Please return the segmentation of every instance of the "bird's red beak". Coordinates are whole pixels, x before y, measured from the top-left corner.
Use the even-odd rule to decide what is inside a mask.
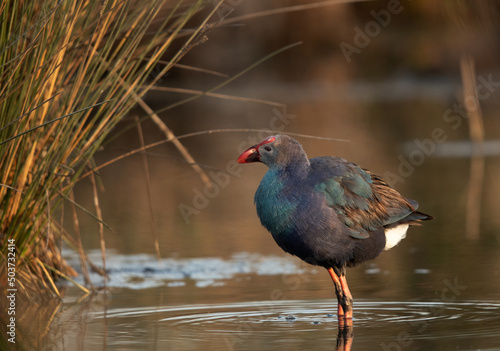
[[[258,145],[255,145],[246,150],[238,157],[237,162],[239,163],[243,163],[260,162],[260,155],[258,151]]]
[[[258,150],[262,145],[273,142],[276,140],[275,136],[270,136],[262,141],[262,142],[251,147],[246,150],[238,157],[237,162],[239,163],[243,163],[260,162],[260,154]]]

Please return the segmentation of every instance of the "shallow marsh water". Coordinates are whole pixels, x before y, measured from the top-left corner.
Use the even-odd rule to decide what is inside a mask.
[[[278,18],[274,24],[287,34],[279,37],[264,18],[228,33],[213,32],[217,52],[198,47],[191,64],[234,73],[271,51],[296,40],[304,40],[305,44],[227,88],[223,93],[284,103],[279,106],[203,98],[160,116],[179,135],[193,131],[232,127],[278,129],[289,132],[348,139],[349,143],[300,138],[310,157],[329,155],[341,156],[386,177],[402,194],[419,201],[421,210],[436,217],[422,227],[410,228],[407,238],[397,247],[370,262],[348,271],[348,282],[354,297],[354,322],[352,350],[500,350],[500,150],[498,146],[500,131],[498,49],[491,41],[497,37],[470,30],[464,43],[450,40],[457,37],[453,21],[434,22],[441,14],[425,18],[429,22],[413,23],[409,12],[403,12],[349,64],[338,51],[339,42],[353,40],[352,27],[372,20],[370,10],[381,11],[383,2],[372,2],[351,14],[364,15],[353,21],[344,20],[347,8],[341,7]],[[106,233],[108,282],[106,290],[87,297],[69,284],[64,290],[63,304],[54,302],[18,307],[27,311],[19,323],[17,349],[28,350],[335,350],[339,339],[333,287],[327,272],[283,253],[258,221],[252,197],[266,169],[263,165],[236,165],[234,161],[241,150],[263,137],[257,133],[225,133],[182,140],[198,162],[211,166],[206,170],[217,186],[210,192],[170,144],[150,150],[148,157],[151,179],[154,225],[151,217],[141,156],[136,155],[99,171],[105,188],[100,198],[104,219],[115,231]],[[486,143],[484,156],[472,157],[468,119],[460,115],[461,84],[459,60],[467,43],[477,58],[477,81],[493,80],[489,96],[481,100]],[[96,156],[98,164],[139,146],[134,129],[115,140]],[[100,265],[98,236],[95,221],[82,214],[80,218],[83,243],[96,263]],[[82,182],[76,190],[76,198],[85,208],[94,208],[90,184]],[[143,125],[147,144],[164,138],[155,125],[147,121]],[[178,98],[154,93],[147,98],[152,108],[163,107],[162,100]],[[163,258],[159,263],[154,254],[153,237],[157,233]],[[181,84],[196,83],[201,78],[172,74]],[[319,33],[326,43],[318,44],[307,36]],[[103,286],[102,278],[92,274],[94,285]],[[69,252],[66,257],[77,267],[78,258]],[[258,2],[247,2],[250,9]]]
[[[329,278],[323,270],[300,265],[295,259],[284,256],[265,256],[241,254],[226,260],[216,258],[175,260],[169,259],[158,266],[154,256],[136,255],[120,256],[111,254],[109,264],[111,282],[107,293],[102,292],[82,301],[76,301],[82,295],[73,288],[67,290],[64,304],[50,326],[50,332],[43,349],[52,350],[281,350],[335,350],[340,339],[335,312],[336,304]],[[415,284],[407,286],[407,293],[394,292],[402,287],[395,277],[397,268],[384,269],[376,264],[358,268],[350,277],[351,287],[355,295],[355,311],[352,350],[493,350],[499,348],[500,312],[498,293],[487,289],[480,281],[451,271],[448,277],[440,281],[433,278],[441,273],[419,268],[404,273]],[[144,287],[144,281],[156,287]]]

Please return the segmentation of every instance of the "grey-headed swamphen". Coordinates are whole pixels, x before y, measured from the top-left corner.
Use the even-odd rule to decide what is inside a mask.
[[[418,203],[401,195],[380,177],[350,162],[338,157],[320,157],[309,159],[298,141],[286,135],[278,135],[270,137],[244,151],[238,158],[239,163],[261,162],[269,167],[255,194],[255,202],[258,216],[262,224],[272,235],[277,244],[285,251],[311,264],[326,267],[334,283],[338,302],[338,316],[340,325],[352,326],[352,297],[345,278],[346,267],[352,267],[362,262],[373,259],[383,251],[395,247],[405,236],[409,225],[418,225],[420,221],[433,218],[417,210]]]

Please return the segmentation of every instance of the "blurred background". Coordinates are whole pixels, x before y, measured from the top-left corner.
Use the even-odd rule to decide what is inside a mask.
[[[258,128],[349,140],[343,142],[298,138],[310,157],[332,155],[348,159],[383,176],[403,194],[420,202],[420,209],[435,216],[437,220],[417,229],[408,239],[431,257],[448,255],[454,245],[469,239],[492,248],[498,242],[497,189],[496,185],[499,120],[497,116],[500,86],[497,2],[370,2],[344,3],[297,11],[293,7],[309,7],[304,2],[278,1],[271,3],[243,2],[232,8],[228,23],[207,32],[208,40],[192,49],[181,63],[233,76],[272,52],[293,43],[301,43],[271,58],[217,91],[222,97],[203,97],[161,113],[160,117],[176,135],[208,130],[234,128]],[[213,181],[214,175],[234,167],[234,172],[222,176],[214,190],[203,196],[206,185],[171,144],[148,149],[154,222],[152,226],[145,173],[140,153],[99,170],[105,190],[100,194],[104,220],[115,230],[106,232],[106,246],[124,253],[154,253],[153,230],[159,235],[160,250],[163,257],[227,256],[240,251],[281,254],[267,233],[260,225],[255,213],[253,195],[266,169],[262,164],[235,165],[234,161],[242,150],[270,134],[255,132],[228,132],[186,138],[181,141]],[[485,163],[478,198],[469,198],[473,146],[461,70],[465,57],[473,61],[483,127]],[[163,87],[207,91],[228,78],[178,68],[160,82]],[[139,147],[136,129],[131,129],[106,145],[96,158],[99,164]],[[157,90],[147,96],[147,104],[158,110],[191,95]],[[99,243],[94,219],[82,217],[82,234],[86,249],[98,248]],[[481,213],[479,231],[466,232],[467,203],[475,202]],[[147,145],[165,138],[154,122],[144,121],[142,125]],[[92,208],[90,185],[82,181],[76,197],[87,208]],[[407,256],[403,248],[390,253],[391,258]],[[399,5],[392,15],[387,7],[392,3]],[[386,18],[379,26],[375,15]],[[144,115],[138,108],[131,117]],[[230,97],[241,97],[248,101],[234,101]]]
[[[343,157],[385,177],[401,193],[420,202],[420,209],[436,219],[410,231],[406,239],[397,247],[370,263],[348,271],[351,290],[362,311],[353,349],[367,349],[372,345],[390,345],[402,331],[416,337],[411,349],[442,349],[494,347],[494,335],[499,329],[498,306],[500,282],[499,207],[500,100],[499,9],[498,1],[331,1],[317,2],[277,0],[269,1],[229,1],[221,11],[222,23],[205,33],[207,40],[192,48],[180,63],[212,71],[208,73],[177,67],[159,81],[156,89],[146,96],[146,102],[156,111],[193,96],[193,91],[209,91],[281,48],[300,43],[262,62],[216,91],[219,96],[204,96],[159,113],[162,120],[177,136],[200,131],[236,128],[266,129],[349,140],[345,142],[297,137],[310,157],[332,155]],[[211,191],[171,143],[147,149],[149,179],[145,172],[143,154],[138,153],[100,169],[100,204],[104,221],[114,230],[105,232],[107,250],[121,257],[150,254],[149,268],[155,270],[155,239],[157,235],[161,258],[180,260],[214,257],[230,261],[239,253],[281,257],[292,262],[302,283],[295,288],[280,275],[263,276],[253,272],[200,288],[189,276],[176,286],[164,285],[136,291],[121,287],[110,290],[113,298],[89,307],[65,305],[64,311],[84,316],[85,332],[76,327],[81,347],[102,344],[121,349],[151,344],[152,330],[156,330],[156,345],[174,349],[207,349],[231,349],[219,338],[238,329],[237,319],[213,324],[193,319],[178,327],[174,322],[158,322],[153,306],[269,301],[274,288],[284,292],[285,300],[330,301],[334,313],[333,287],[325,271],[307,266],[282,252],[259,222],[253,202],[254,193],[267,168],[261,164],[237,165],[235,161],[241,151],[272,133],[231,131],[194,136],[180,140],[215,185]],[[335,323],[313,338],[311,322],[290,324],[285,335],[282,326],[265,333],[250,333],[245,343],[231,344],[234,349],[332,349],[335,344]],[[462,303],[466,305],[444,306],[433,327],[417,333],[411,322],[397,323],[383,332],[372,310],[392,301]],[[105,145],[95,158],[98,165],[141,146],[135,129],[123,129],[144,111],[138,108],[116,129],[123,132]],[[99,249],[99,237],[95,220],[81,213],[80,228],[85,250]],[[93,209],[92,185],[85,179],[75,188],[76,200],[86,208]],[[146,145],[166,138],[149,118],[142,123]],[[53,324],[53,342],[59,345],[67,318],[62,314],[60,323]],[[76,300],[80,293],[68,287],[66,301]],[[413,314],[413,309],[402,303],[400,315]],[[112,328],[129,330],[129,336],[111,333]],[[487,312],[479,311],[473,301],[487,304]],[[386,312],[397,321],[399,314],[387,306]],[[276,313],[292,313],[292,307],[284,306]],[[144,313],[135,319],[131,305]],[[269,328],[257,323],[253,331]],[[159,311],[165,319],[172,313]],[[423,310],[415,306],[415,317]]]

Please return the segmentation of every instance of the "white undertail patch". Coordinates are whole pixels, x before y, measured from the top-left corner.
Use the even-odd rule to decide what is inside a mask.
[[[386,243],[384,250],[388,250],[397,245],[401,240],[405,238],[407,230],[409,226],[408,224],[402,224],[395,227],[389,229],[385,229]]]

